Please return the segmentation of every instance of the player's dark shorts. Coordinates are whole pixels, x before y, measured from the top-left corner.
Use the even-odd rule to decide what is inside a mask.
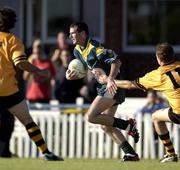
[[[173,112],[172,108],[170,108],[168,114],[168,115],[170,119],[173,123],[180,124],[180,114],[177,114]]]
[[[10,108],[18,104],[22,101],[24,100],[24,98],[20,92],[20,91],[17,92],[11,95],[7,96],[0,96],[0,105],[1,107],[6,109],[9,108]]]
[[[120,104],[124,102],[125,100],[125,90],[124,90],[120,88],[118,88],[117,92],[114,97],[112,97],[116,102],[116,104]],[[98,83],[97,90],[97,94],[98,96],[102,96],[106,97],[107,92],[106,89],[106,85],[104,84],[105,85],[99,84]]]

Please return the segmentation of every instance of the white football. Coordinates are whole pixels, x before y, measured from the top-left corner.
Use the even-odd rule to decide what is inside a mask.
[[[87,71],[81,61],[77,59],[73,59],[69,64],[68,69],[72,71],[75,71],[79,79],[85,77],[87,73]]]

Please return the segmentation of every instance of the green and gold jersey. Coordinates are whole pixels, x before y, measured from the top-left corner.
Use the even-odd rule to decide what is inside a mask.
[[[145,90],[148,89],[157,90],[162,92],[168,100],[169,104],[173,110],[174,113],[180,114],[180,62],[178,61],[163,66],[160,66],[158,69],[148,73],[143,77],[142,77],[135,81],[135,84],[140,88]]]
[[[117,59],[120,57],[111,50],[106,49],[98,42],[88,37],[86,43],[87,41],[85,48],[83,49],[78,45],[77,44],[74,50],[74,56],[78,59],[83,63],[85,67],[88,67],[88,69],[92,70],[95,68],[100,68],[107,74],[105,75],[109,75],[111,67],[111,64]],[[119,88],[118,89],[116,95],[114,96],[113,97],[117,104],[122,104],[120,103],[124,102],[125,98],[124,90]],[[106,85],[98,84],[97,89],[97,95],[107,97],[106,93],[107,93],[106,89]]]
[[[119,59],[118,55],[114,52],[111,50],[105,49],[100,43],[96,41],[91,38],[88,37],[86,45],[84,49],[83,49],[78,45],[77,44],[74,50],[74,56],[78,59],[87,67],[91,70],[94,68],[100,68],[107,74],[105,75],[109,75],[111,66],[111,64],[114,60]]]

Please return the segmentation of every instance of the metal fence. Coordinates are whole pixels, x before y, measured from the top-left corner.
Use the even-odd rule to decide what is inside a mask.
[[[35,121],[39,124],[41,131],[47,142],[49,149],[55,153],[55,154],[63,156],[65,158],[119,158],[123,156],[123,154],[119,146],[113,142],[108,136],[104,134],[99,125],[90,124],[86,120],[84,115],[84,111],[90,106],[88,105],[75,104],[77,105],[44,105],[32,106],[30,112]],[[154,131],[150,114],[146,114],[144,116],[140,113],[134,114],[144,103],[144,99],[127,99],[125,103],[119,106],[115,117],[119,117],[127,119],[129,117],[135,117],[137,121],[137,125],[140,132],[140,141],[135,146],[133,139],[128,136],[126,132],[122,132],[127,138],[130,143],[135,149],[141,158],[151,158],[162,157],[164,150],[162,143],[154,139]],[[10,148],[12,152],[17,154],[20,157],[37,157],[42,156],[38,151],[36,147],[30,140],[24,128],[19,121],[16,120],[15,125],[10,144]],[[180,151],[179,128],[177,125],[173,125],[169,123],[168,126],[171,132],[176,151],[178,154]]]

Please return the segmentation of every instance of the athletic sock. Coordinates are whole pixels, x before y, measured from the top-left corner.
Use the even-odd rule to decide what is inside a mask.
[[[36,124],[35,122],[32,122],[26,125],[26,129],[29,135],[29,136],[34,142],[39,149],[43,154],[48,153],[50,153],[47,147],[47,143],[46,145],[45,141],[42,136],[41,132],[39,128]]]
[[[136,154],[136,153],[132,147],[128,142],[129,141],[124,141],[120,146],[122,150],[123,150],[125,154],[129,154],[127,153],[132,154],[134,154],[132,155]]]
[[[116,127],[123,130],[129,130],[129,126],[127,125],[129,125],[128,120],[118,119],[120,118],[114,118],[113,127]]]
[[[163,143],[165,148],[168,155],[170,155],[170,156],[175,154],[175,151],[172,143],[170,139],[169,132],[163,135],[159,135],[159,136]]]

